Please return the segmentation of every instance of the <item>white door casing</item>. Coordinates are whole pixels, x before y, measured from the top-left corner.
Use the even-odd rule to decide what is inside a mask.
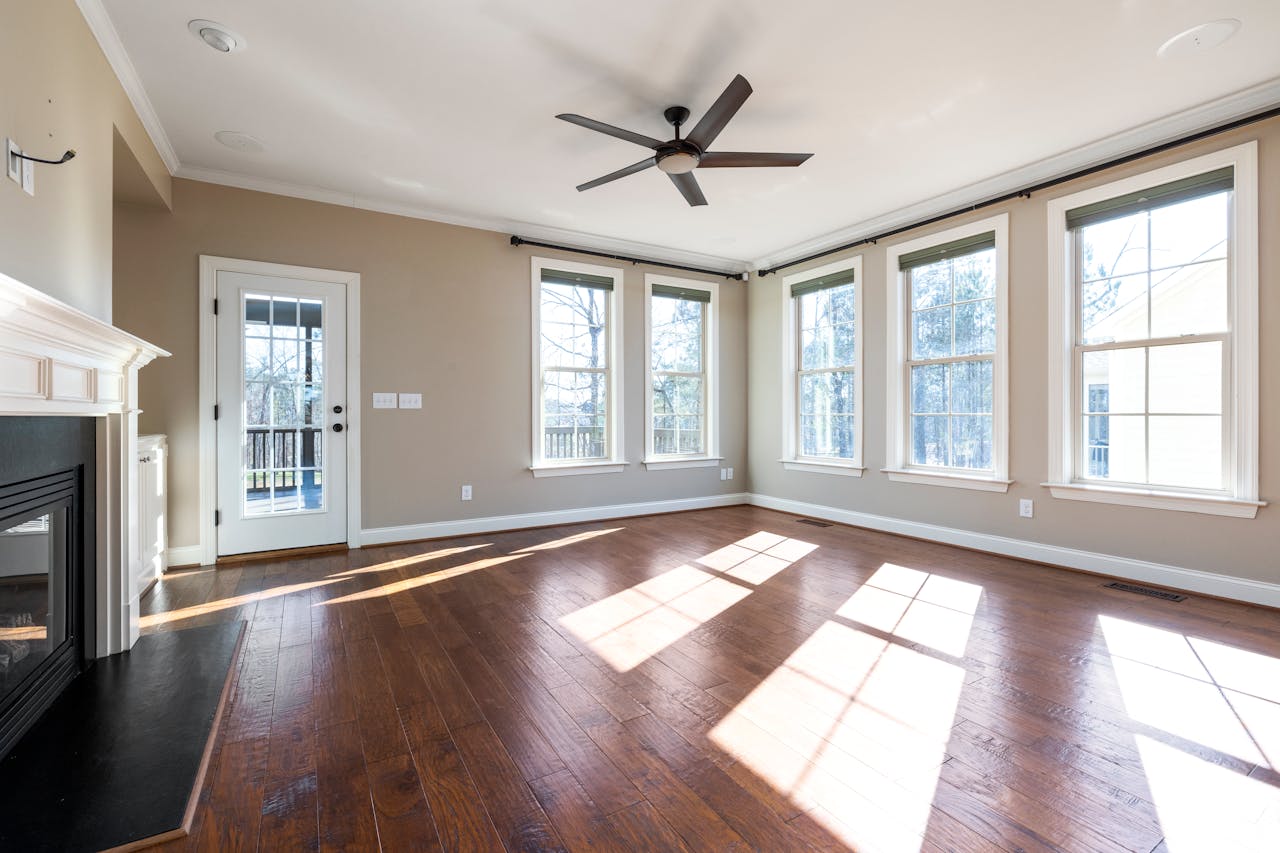
[[[337,543],[359,547],[359,278],[358,274],[221,258],[201,257],[201,414],[200,423],[201,563],[209,564],[219,556]]]

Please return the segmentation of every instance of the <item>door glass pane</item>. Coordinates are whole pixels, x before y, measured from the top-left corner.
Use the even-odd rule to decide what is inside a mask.
[[[247,295],[244,300],[242,447],[243,451],[244,515],[251,516],[325,508],[321,448],[325,418],[325,400],[322,364],[323,305],[322,301],[279,296]]]

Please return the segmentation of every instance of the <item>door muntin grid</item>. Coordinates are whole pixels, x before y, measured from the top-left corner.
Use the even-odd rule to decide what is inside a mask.
[[[241,516],[247,518],[325,511],[326,505],[324,437],[326,404],[324,361],[324,300],[290,296],[247,292],[242,295],[241,372],[243,404],[241,408]]]

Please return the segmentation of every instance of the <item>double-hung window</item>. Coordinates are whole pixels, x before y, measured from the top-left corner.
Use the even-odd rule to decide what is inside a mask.
[[[786,302],[784,340],[784,467],[789,469],[860,476],[862,471],[861,256],[783,278],[783,289]]]
[[[533,258],[533,447],[531,468],[535,476],[622,471],[624,463],[621,457],[619,352],[622,274],[620,270],[559,260]]]
[[[1003,215],[893,247],[889,251],[890,324],[888,474],[892,480],[1007,491],[1007,283],[1007,216]]]
[[[646,274],[646,325],[648,342],[646,451],[645,462],[647,468],[714,467],[718,462],[717,451],[716,358],[718,284]]]
[[[1061,266],[1053,269],[1064,314],[1057,328],[1060,372],[1052,477],[1055,496],[1124,502],[1186,510],[1252,515],[1257,509],[1251,426],[1256,367],[1256,272],[1255,260],[1242,256],[1242,248],[1252,255],[1256,231],[1252,211],[1242,216],[1241,201],[1253,208],[1251,147],[1242,147],[1053,202],[1050,212],[1055,241],[1064,248]]]

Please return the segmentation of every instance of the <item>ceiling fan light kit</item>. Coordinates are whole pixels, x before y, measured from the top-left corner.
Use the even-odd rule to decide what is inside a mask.
[[[578,191],[584,191],[655,166],[669,177],[690,206],[702,206],[708,204],[692,172],[698,168],[795,167],[805,162],[812,154],[767,153],[759,152],[713,152],[708,149],[726,125],[735,115],[752,92],[750,85],[742,75],[737,75],[688,135],[681,139],[681,129],[691,114],[684,106],[671,106],[664,111],[664,119],[674,127],[674,138],[663,141],[575,114],[561,114],[556,117],[567,122],[649,148],[655,152],[653,156],[604,176],[577,186]]]

